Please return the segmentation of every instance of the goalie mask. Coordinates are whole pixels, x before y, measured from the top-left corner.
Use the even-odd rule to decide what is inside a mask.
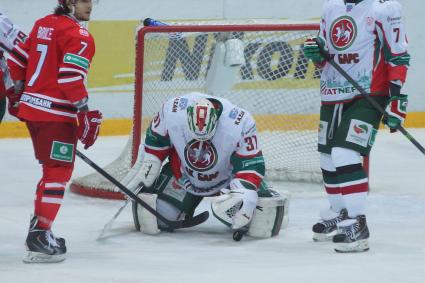
[[[203,98],[195,102],[194,106],[189,106],[187,109],[188,123],[189,129],[194,139],[201,141],[205,141],[211,139],[214,135],[216,131],[218,120],[218,110],[214,106],[212,102],[207,99]]]

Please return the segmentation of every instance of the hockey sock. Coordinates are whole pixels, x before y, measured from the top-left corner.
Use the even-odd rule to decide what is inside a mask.
[[[339,186],[338,182],[336,169],[334,165],[330,154],[321,153],[320,157],[320,161],[324,183],[325,189],[327,193],[329,202],[330,202],[331,208],[334,212],[339,213],[345,206],[343,198],[342,199],[341,189]]]
[[[332,149],[332,161],[336,168],[338,183],[341,189],[342,196],[350,218],[352,218],[365,213],[366,201],[368,189],[368,178],[363,168],[360,153],[350,149],[336,147]]]
[[[60,167],[62,166],[52,167],[43,165],[43,176],[39,183],[38,183],[35,201],[34,200],[35,208],[34,213],[37,217],[39,221],[37,225],[38,228],[43,229],[50,230],[52,224],[55,219],[61,205],[65,190],[66,184],[70,177],[72,172],[72,167]]]
[[[325,189],[327,193],[329,202],[330,202],[331,208],[334,212],[339,213],[345,206],[343,198],[342,199],[341,189],[338,183],[337,174],[335,170],[335,172],[329,171],[322,169],[322,173],[324,182]]]
[[[344,166],[337,168],[338,175],[338,179],[340,183],[342,195],[350,218],[353,218],[359,215],[365,214],[365,210],[367,194],[368,190],[368,179],[366,174],[363,168],[361,163]]]

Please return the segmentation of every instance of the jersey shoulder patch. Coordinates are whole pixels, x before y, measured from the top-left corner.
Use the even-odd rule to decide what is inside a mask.
[[[188,103],[189,102],[188,98],[183,97],[179,96],[181,97],[176,97],[171,99],[166,102],[167,106],[168,107],[164,108],[173,113],[176,113],[182,111],[187,111]]]
[[[235,106],[234,107],[227,111],[223,112],[222,116],[225,116],[220,118],[227,126],[227,128],[240,129],[241,132],[248,132],[255,128],[255,121],[251,114],[246,110]]]

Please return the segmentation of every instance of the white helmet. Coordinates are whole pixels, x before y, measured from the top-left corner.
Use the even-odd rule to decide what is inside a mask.
[[[187,108],[187,112],[189,129],[192,134],[193,138],[200,141],[205,141],[211,139],[214,135],[217,127],[218,117],[218,111],[210,100],[202,98],[195,102],[194,106],[190,106]]]

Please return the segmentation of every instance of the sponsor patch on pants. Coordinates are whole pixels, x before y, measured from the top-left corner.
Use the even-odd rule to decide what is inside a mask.
[[[346,141],[359,145],[366,148],[367,147],[374,128],[371,124],[356,119],[352,119],[350,125],[349,130],[347,134]]]
[[[50,157],[51,159],[56,160],[67,162],[72,162],[73,158],[73,153],[74,145],[72,144],[57,141],[53,141]]]

